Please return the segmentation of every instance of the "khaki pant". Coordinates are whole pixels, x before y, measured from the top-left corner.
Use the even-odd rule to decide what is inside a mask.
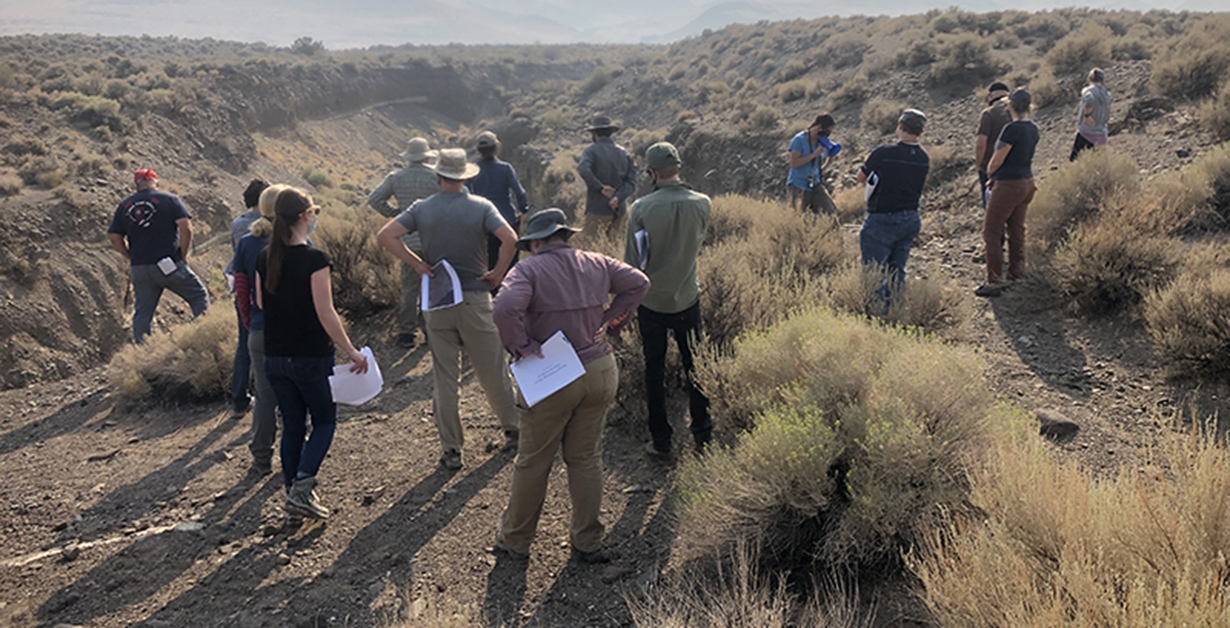
[[[830,215],[836,215],[836,206],[823,185],[817,185],[810,190],[803,190],[793,185],[787,185],[791,208],[797,209],[801,208],[814,213],[822,213]]]
[[[587,364],[585,375],[531,408],[522,419],[518,453],[513,473],[508,507],[504,513],[500,531],[500,541],[508,548],[524,554],[528,553],[543,507],[549,476],[556,452],[562,444],[562,457],[567,467],[569,488],[572,503],[571,544],[581,552],[593,552],[601,548],[604,526],[599,521],[603,488],[601,437],[607,410],[615,397],[618,384],[618,369],[612,353]]]
[[[401,299],[397,319],[398,335],[413,335],[416,330],[422,326],[425,330],[423,314],[420,309],[421,302],[420,298],[421,284],[420,275],[408,264],[400,262]],[[404,235],[402,240],[410,250],[420,257],[423,255],[421,241],[418,233]]]
[[[461,452],[464,438],[458,410],[461,354],[464,349],[476,376],[504,430],[517,430],[519,413],[512,390],[506,355],[492,317],[492,302],[489,292],[464,292],[463,302],[455,306],[425,313],[427,333],[433,360],[434,395],[433,400],[434,412],[442,447],[446,451]]]
[[[1007,275],[1010,280],[1022,278],[1024,271],[1024,251],[1026,231],[1025,223],[1027,209],[1035,194],[1036,189],[1034,179],[994,181],[985,215],[983,233],[987,271],[986,283],[991,286],[1001,281],[1003,268],[1003,238],[1006,230],[1009,255]]]
[[[626,236],[627,224],[627,210],[617,215],[608,215],[586,214],[581,236],[586,248],[594,249],[593,244],[607,240],[613,242],[618,247],[616,257],[621,257]]]

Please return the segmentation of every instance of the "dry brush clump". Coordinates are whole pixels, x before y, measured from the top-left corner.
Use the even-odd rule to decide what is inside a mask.
[[[1112,314],[1139,303],[1146,294],[1163,285],[1172,277],[1179,257],[1173,240],[1139,230],[1121,216],[1132,209],[1118,204],[1112,211],[1105,211],[1099,218],[1079,225],[1055,253],[1053,261],[1057,288],[1068,297],[1073,308],[1089,316]]]
[[[1155,212],[1159,214],[1159,219],[1167,221],[1173,231],[1192,231],[1205,232],[1230,230],[1230,144],[1223,144],[1197,157],[1191,164],[1179,171],[1169,173],[1153,181],[1150,187],[1157,198]]]
[[[126,346],[113,357],[109,367],[109,377],[119,399],[126,402],[148,400],[177,402],[219,398],[229,391],[233,358],[238,335],[235,310],[232,303],[221,301],[213,304],[199,317],[168,332],[148,335],[142,344]]]
[[[1041,182],[1028,213],[1028,226],[1031,236],[1031,248],[1047,249],[1059,244],[1074,227],[1097,213],[1113,198],[1134,198],[1140,190],[1140,178],[1135,160],[1128,155],[1104,147],[1083,152],[1076,161],[1064,165]]]
[[[740,432],[736,445],[689,464],[681,474],[680,547],[683,557],[698,557],[744,544],[759,548],[764,561],[784,569],[822,564],[835,568],[878,567],[895,562],[902,550],[912,546],[918,530],[945,510],[965,510],[966,468],[984,443],[993,399],[982,383],[980,365],[970,352],[941,344],[918,333],[885,327],[859,318],[819,309],[799,314],[764,331],[746,335],[726,354],[710,351],[700,365],[698,379],[722,428]]]
[[[1151,81],[1154,93],[1165,94],[1184,99],[1196,99],[1213,94],[1225,83],[1227,74],[1230,70],[1230,16],[1220,15],[1209,17],[1193,25],[1187,34],[1172,41],[1153,63]]]
[[[991,445],[985,464],[972,475],[971,500],[979,515],[971,517],[954,512],[924,538],[921,549],[906,561],[922,583],[919,594],[943,626],[1222,626],[1230,624],[1230,454],[1211,431],[1164,436],[1151,465],[1125,465],[1115,477],[1100,477],[1072,463],[1057,463],[1041,441],[1022,425],[1012,438],[1001,438]]]
[[[1230,309],[1230,251],[1209,246],[1200,248],[1186,257],[1182,271],[1170,284],[1149,294],[1145,300],[1144,315],[1157,352],[1175,374],[1217,375],[1230,370],[1230,319],[1225,315]]]
[[[335,302],[338,308],[353,314],[368,313],[389,307],[398,302],[400,291],[400,270],[393,259],[376,240],[375,235],[386,220],[371,211],[349,209],[327,202],[319,220],[319,227],[312,235],[314,245],[328,254],[332,262],[331,276]]]
[[[882,321],[905,327],[917,328],[948,337],[958,337],[972,317],[973,307],[968,290],[962,287],[948,274],[935,269],[928,269],[925,277],[909,276],[902,289],[891,293],[887,309],[876,291],[887,282],[888,274],[885,267],[865,266],[853,259],[824,279],[824,303],[836,310],[862,316],[877,317]]]

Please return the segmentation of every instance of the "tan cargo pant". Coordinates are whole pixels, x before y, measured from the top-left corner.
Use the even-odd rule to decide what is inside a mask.
[[[400,276],[401,298],[397,317],[398,335],[413,335],[416,330],[422,326],[425,330],[423,314],[420,310],[421,277],[412,266],[400,261]],[[418,233],[404,235],[402,240],[410,250],[420,257],[423,255],[421,241]]]
[[[460,452],[464,441],[463,431],[458,411],[461,355],[464,350],[492,409],[496,414],[505,430],[518,430],[519,413],[512,390],[506,354],[493,321],[491,296],[487,291],[464,293],[463,302],[453,307],[424,313],[428,337],[433,360],[434,393],[433,398],[434,414],[443,450]]]
[[[562,444],[562,456],[567,468],[572,510],[570,537],[573,547],[582,552],[596,552],[602,545],[604,525],[599,521],[603,488],[601,437],[607,410],[615,398],[618,385],[618,370],[613,353],[586,364],[586,374],[528,410],[522,419],[518,452],[512,478],[509,503],[501,522],[500,539],[504,546],[522,554],[528,554],[543,507],[549,476],[556,452]]]

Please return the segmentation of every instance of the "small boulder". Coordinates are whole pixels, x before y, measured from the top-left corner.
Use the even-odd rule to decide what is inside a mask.
[[[1080,429],[1079,425],[1057,411],[1046,409],[1036,410],[1035,416],[1039,423],[1039,435],[1055,443],[1065,443],[1072,440]]]

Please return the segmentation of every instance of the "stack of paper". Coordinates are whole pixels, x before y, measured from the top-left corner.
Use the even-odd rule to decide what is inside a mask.
[[[350,372],[352,362],[334,366],[334,374],[328,378],[332,391],[334,402],[352,405],[360,405],[370,400],[381,392],[383,384],[382,375],[370,347],[365,347],[360,351],[368,358],[368,369],[366,373],[361,374]]]
[[[534,356],[524,357],[512,363],[510,367],[513,375],[527,404],[531,407],[573,382],[585,374],[585,368],[561,330],[541,345],[542,357]]]

